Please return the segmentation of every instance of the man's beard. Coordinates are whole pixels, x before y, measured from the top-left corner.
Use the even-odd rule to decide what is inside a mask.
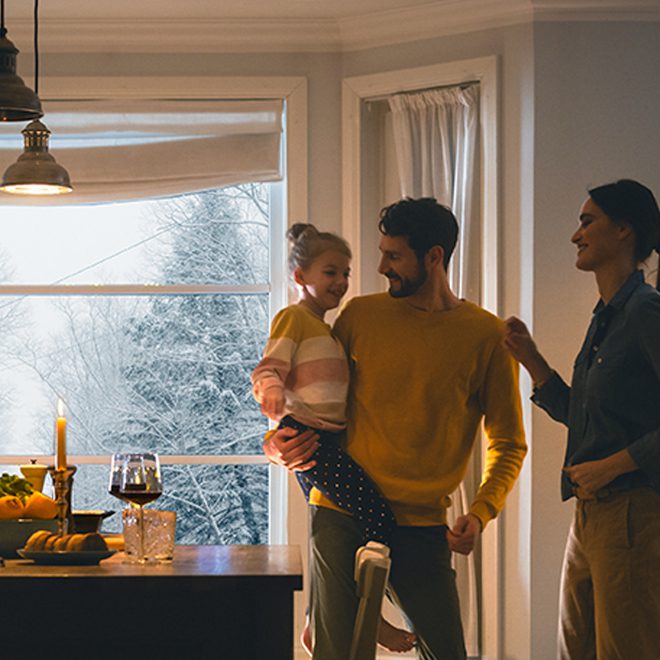
[[[402,278],[392,272],[386,273],[386,277],[390,280],[390,286],[388,291],[391,297],[396,298],[401,298],[408,297],[416,293],[419,289],[427,280],[427,272],[423,264],[420,264],[420,271],[417,277],[413,279]],[[392,288],[392,280],[398,281],[400,283],[400,287],[397,291]]]

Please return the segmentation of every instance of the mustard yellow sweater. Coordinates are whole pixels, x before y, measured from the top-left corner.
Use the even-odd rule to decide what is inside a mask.
[[[445,523],[451,494],[463,479],[482,418],[487,438],[487,449],[482,482],[469,510],[485,524],[498,514],[520,470],[526,450],[522,420],[517,367],[502,344],[503,321],[465,300],[456,309],[440,312],[426,312],[414,308],[404,299],[395,299],[385,293],[352,299],[346,306],[335,323],[334,332],[346,349],[351,369],[346,450],[367,472],[390,503],[400,525],[433,525]],[[309,503],[337,508],[317,491],[312,491]]]

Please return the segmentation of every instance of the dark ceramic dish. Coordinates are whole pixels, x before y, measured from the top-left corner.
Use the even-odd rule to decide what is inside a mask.
[[[0,520],[0,556],[6,558],[17,558],[17,549],[23,548],[29,537],[35,532],[41,530],[45,530],[51,532],[57,532],[57,520],[27,519],[19,519],[15,520]]]
[[[18,549],[17,552],[22,558],[31,560],[38,564],[47,565],[93,565],[97,564],[102,560],[115,554],[116,550],[92,551],[30,551],[23,549]]]
[[[80,533],[99,532],[101,528],[103,519],[104,519],[112,515],[114,511],[89,510],[87,511],[73,511],[72,515],[73,521],[73,533]]]

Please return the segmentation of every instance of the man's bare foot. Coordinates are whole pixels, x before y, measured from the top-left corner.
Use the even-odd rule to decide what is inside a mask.
[[[310,657],[313,655],[312,646],[312,641],[311,630],[308,622],[307,621],[305,627],[301,635],[300,640],[301,644]]]
[[[406,652],[412,649],[416,641],[416,637],[414,633],[401,629],[395,627],[391,624],[381,617],[381,619],[378,636],[378,644],[391,651],[396,652]]]

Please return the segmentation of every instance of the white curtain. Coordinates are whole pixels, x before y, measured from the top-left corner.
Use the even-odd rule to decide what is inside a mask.
[[[476,83],[466,87],[460,86],[392,96],[388,100],[391,111],[396,155],[402,195],[413,197],[434,197],[441,203],[450,207],[456,215],[460,230],[457,247],[451,262],[450,281],[456,294],[478,303],[480,299],[480,265],[481,231],[479,195],[480,186],[479,169],[479,88]],[[461,612],[468,656],[479,656],[478,637],[479,627],[476,571],[474,553],[467,557],[455,554],[453,558],[461,607]],[[475,492],[477,484],[472,469],[457,491],[452,496],[452,505],[448,514],[449,524],[468,511],[468,491]]]
[[[283,104],[281,100],[256,101],[252,100],[223,101],[203,100],[127,100],[121,101],[61,101],[48,103],[43,121],[51,131],[50,152],[69,172],[74,190],[73,194],[40,198],[0,194],[0,204],[67,204],[109,202],[149,197],[168,196],[252,181],[272,181],[281,178],[280,150]],[[22,123],[0,124],[0,174],[22,154]]]

